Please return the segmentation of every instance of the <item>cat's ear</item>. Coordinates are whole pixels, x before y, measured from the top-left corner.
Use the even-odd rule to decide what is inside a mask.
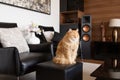
[[[77,27],[76,31],[78,32],[79,31]]]
[[[73,30],[71,29],[70,27],[69,32]]]

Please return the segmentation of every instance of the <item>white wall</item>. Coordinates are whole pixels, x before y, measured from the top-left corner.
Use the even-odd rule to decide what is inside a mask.
[[[0,22],[13,22],[18,24],[18,27],[26,28],[27,27],[33,22],[34,24],[48,26],[52,26],[56,29],[55,30],[59,32],[59,0],[51,0],[51,14],[49,15],[37,12],[36,12],[29,10],[24,9],[12,6],[10,6],[3,4],[0,3]]]

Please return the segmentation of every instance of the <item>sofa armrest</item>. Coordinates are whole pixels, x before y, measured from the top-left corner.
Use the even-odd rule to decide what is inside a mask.
[[[29,48],[30,48],[30,52],[46,52],[50,51],[49,45],[50,47],[51,43],[42,43],[40,44],[28,44]]]
[[[6,74],[17,75],[15,76],[19,75],[20,71],[19,68],[20,70],[20,61],[19,54],[17,48],[13,47],[7,47],[5,48],[0,48],[0,65],[1,63],[0,68],[0,74]]]
[[[28,44],[29,48],[30,48],[30,52],[47,52],[51,53],[52,56],[54,56],[53,53],[53,44],[49,43],[51,42],[45,42],[47,43],[35,44]]]

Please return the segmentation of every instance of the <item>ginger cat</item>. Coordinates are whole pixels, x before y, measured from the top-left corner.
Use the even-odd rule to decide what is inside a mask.
[[[80,35],[79,37],[78,29],[74,30],[70,29],[68,31],[63,38],[58,44],[56,52],[56,56],[53,58],[53,62],[55,63],[62,64],[75,64],[76,62],[77,52],[79,45],[79,41]]]

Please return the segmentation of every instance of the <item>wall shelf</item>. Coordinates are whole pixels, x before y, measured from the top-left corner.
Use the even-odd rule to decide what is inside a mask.
[[[65,11],[60,13],[60,24],[69,23],[80,23],[80,18],[84,15],[82,11],[78,10],[75,10],[71,11]]]

